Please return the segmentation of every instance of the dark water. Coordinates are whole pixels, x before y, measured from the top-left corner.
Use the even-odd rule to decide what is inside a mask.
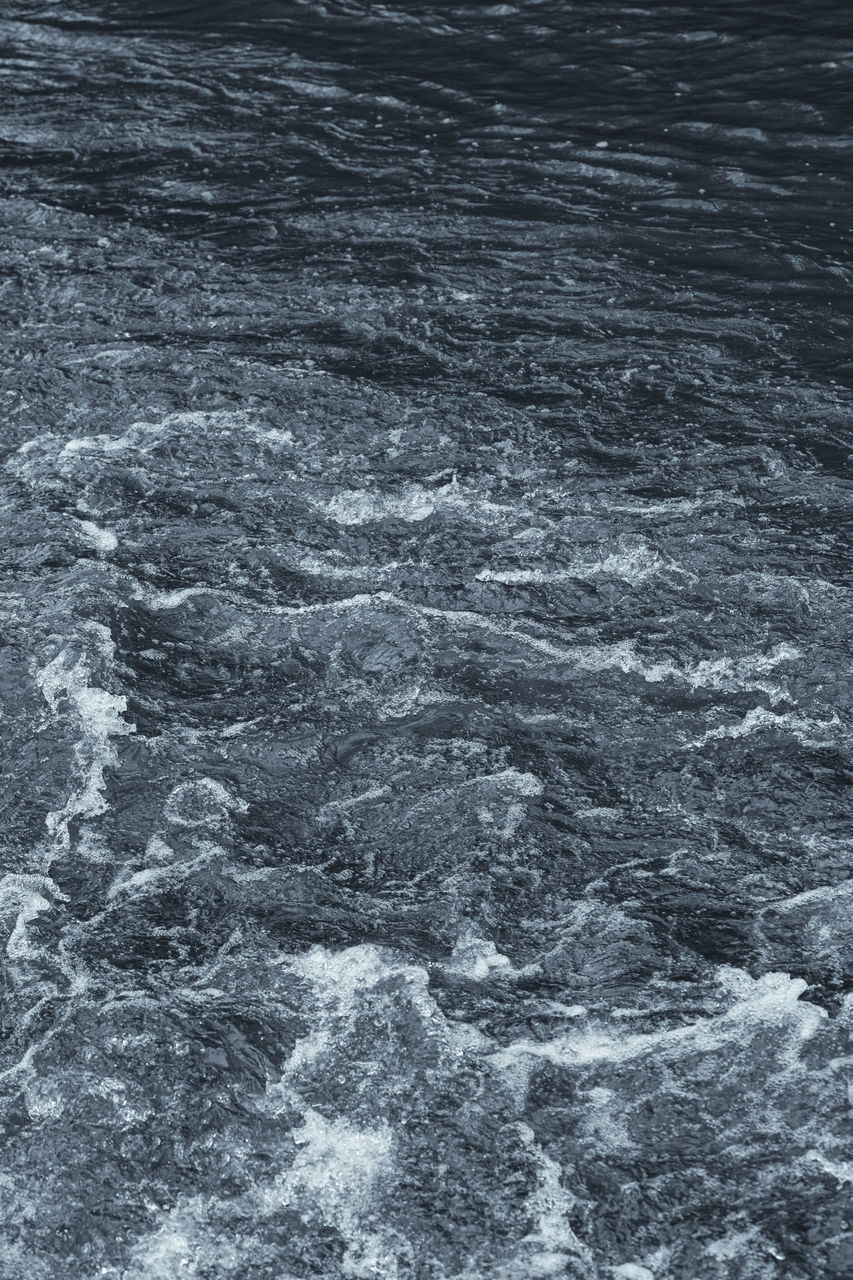
[[[792,3],[290,3],[5,2],[2,11],[2,383],[3,1025],[0,1089],[3,1280],[794,1280],[853,1274],[853,925],[851,699],[853,45],[845,5]]]

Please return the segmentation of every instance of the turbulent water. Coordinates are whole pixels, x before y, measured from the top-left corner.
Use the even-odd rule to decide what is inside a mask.
[[[3,784],[0,1276],[6,1280],[800,1280],[853,1273],[853,865],[851,861],[853,502],[851,233],[853,47],[841,3],[452,3],[286,0],[7,0],[2,9],[2,628]]]

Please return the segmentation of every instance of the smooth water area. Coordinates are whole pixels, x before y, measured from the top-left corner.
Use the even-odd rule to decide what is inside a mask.
[[[853,862],[851,858],[853,562],[852,40],[843,4],[476,2],[6,0],[0,19],[0,247],[4,375],[0,443],[2,744],[0,1278],[10,1280],[817,1280],[853,1272]]]

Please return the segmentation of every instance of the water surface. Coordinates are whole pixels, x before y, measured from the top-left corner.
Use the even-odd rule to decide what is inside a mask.
[[[853,1269],[851,735],[851,196],[853,52],[839,4],[516,3],[10,1],[1,16],[4,429],[2,433],[3,988],[0,1092],[3,1280],[534,1280],[817,1280]]]

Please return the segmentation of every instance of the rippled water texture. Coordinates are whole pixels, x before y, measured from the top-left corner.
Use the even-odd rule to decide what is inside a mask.
[[[1,1280],[815,1280],[853,1273],[853,871],[851,867],[851,258],[853,44],[841,3],[444,3],[8,0],[2,11],[2,352],[0,675],[3,708],[2,1045],[0,1052]]]

